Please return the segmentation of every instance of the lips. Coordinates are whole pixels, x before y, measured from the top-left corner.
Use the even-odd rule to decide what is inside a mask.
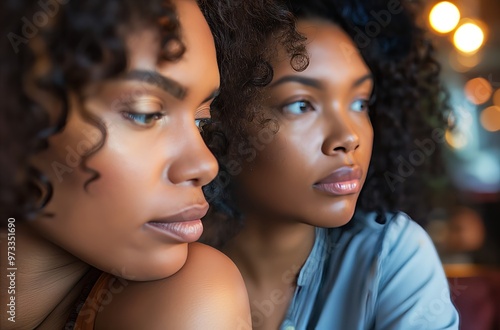
[[[146,226],[170,240],[174,240],[183,243],[189,243],[197,241],[200,237],[203,231],[203,226],[200,219],[208,213],[208,204],[206,204],[201,206],[191,207],[177,214],[163,218],[153,220],[148,222]]]
[[[359,192],[361,188],[362,171],[360,167],[356,165],[357,166],[348,166],[342,167],[336,170],[323,179],[313,185],[313,188],[328,194],[337,195],[343,195],[354,194]]]

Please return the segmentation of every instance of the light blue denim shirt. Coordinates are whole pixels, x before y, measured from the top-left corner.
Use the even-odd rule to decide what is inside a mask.
[[[285,330],[297,329],[342,330],[374,329],[385,330],[399,329],[403,330],[430,329],[458,329],[458,314],[451,301],[449,287],[441,264],[433,244],[426,232],[403,213],[387,216],[387,223],[378,223],[375,219],[375,214],[366,214],[358,213],[350,223],[342,228],[326,229],[317,227],[315,245],[300,272],[294,296],[280,329]]]

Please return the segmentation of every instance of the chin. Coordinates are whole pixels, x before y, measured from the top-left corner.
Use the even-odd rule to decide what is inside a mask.
[[[343,226],[350,222],[352,220],[354,213],[354,211],[350,213],[345,215],[341,215],[334,218],[334,221],[330,221],[330,222],[329,226],[325,226],[325,227],[334,228]]]
[[[153,281],[163,279],[171,276],[177,273],[186,263],[188,256],[188,248],[187,244],[183,244],[174,248],[170,247],[169,249],[156,252],[150,252],[147,258],[145,258],[137,263],[131,264],[123,267],[117,271],[114,269],[109,272],[126,280],[137,281]]]
[[[340,203],[331,208],[321,216],[316,214],[317,218],[315,220],[313,217],[313,225],[319,227],[330,228],[341,227],[350,222],[354,215],[355,211],[355,204],[347,203]]]

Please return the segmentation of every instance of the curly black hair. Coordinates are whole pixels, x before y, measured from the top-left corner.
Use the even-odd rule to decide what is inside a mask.
[[[75,92],[78,96],[84,87],[94,81],[108,79],[118,75],[125,70],[127,62],[124,33],[137,27],[157,28],[162,38],[161,50],[157,61],[174,61],[183,54],[182,33],[174,6],[167,0],[98,0],[78,1],[56,0],[37,1],[33,0],[5,0],[0,3],[0,30],[3,36],[0,46],[0,97],[3,102],[0,113],[0,207],[1,225],[6,225],[8,217],[26,219],[35,217],[50,199],[51,185],[45,176],[30,165],[30,157],[48,147],[48,138],[64,128],[68,111],[68,92]],[[244,97],[232,82],[244,80],[246,86],[260,85],[272,79],[268,71],[262,71],[262,57],[266,52],[262,38],[270,33],[279,36],[281,43],[294,57],[304,53],[304,49],[300,42],[302,38],[295,30],[292,15],[283,7],[270,0],[235,1],[231,0],[199,0],[198,3],[208,22],[214,35],[221,74],[221,96],[215,100],[215,108],[222,98],[224,104],[237,107],[250,102],[253,89],[249,87]],[[106,131],[101,122],[83,109],[82,116],[100,129],[103,138],[83,158],[80,167],[93,175],[86,185],[99,178],[99,173],[86,166],[86,160],[101,148],[106,139]],[[45,108],[30,96],[26,88],[30,82],[54,97],[62,106],[61,110]]]
[[[174,7],[167,2],[159,0],[148,0],[140,2],[132,0],[113,0],[65,1],[59,0],[33,1],[5,0],[0,5],[0,24],[3,37],[0,46],[0,97],[3,101],[0,113],[0,144],[0,210],[3,226],[8,216],[22,219],[33,218],[51,197],[52,186],[45,176],[29,164],[30,157],[48,147],[48,138],[64,128],[69,109],[68,92],[73,91],[79,96],[83,87],[94,81],[106,79],[117,75],[125,70],[127,61],[124,41],[121,29],[141,25],[158,29],[162,38],[162,49],[157,60],[173,60],[182,55],[182,47],[176,47],[173,53],[168,46],[172,41],[180,45],[179,26]],[[102,147],[106,138],[106,132],[99,120],[83,109],[81,115],[101,130],[102,138],[83,158],[80,167],[93,175],[87,184],[99,177],[97,172],[87,167],[85,160]],[[62,105],[60,110],[45,108],[31,97],[28,91],[30,84],[49,94]]]
[[[306,39],[296,31],[294,18],[283,2],[274,0],[220,0],[228,6],[202,1],[202,8],[212,29],[216,45],[219,67],[222,75],[220,96],[216,98],[212,104],[212,125],[207,126],[204,133],[207,142],[214,148],[224,148],[228,146],[225,136],[241,139],[245,138],[245,123],[251,121],[258,112],[255,107],[262,92],[262,88],[271,82],[273,77],[273,71],[269,63],[269,57],[274,53],[273,49],[269,49],[269,45],[280,45],[285,49],[290,58],[291,65],[298,70],[304,69],[307,65],[307,59],[304,41]],[[228,135],[222,133],[226,126],[230,128],[232,134]],[[223,26],[227,29],[217,29],[216,26]],[[234,16],[236,10],[240,15]],[[223,192],[218,190],[217,194]],[[214,189],[213,184],[210,189]],[[272,39],[271,43],[267,42]]]
[[[377,221],[384,221],[386,212],[404,211],[423,224],[432,204],[432,180],[443,178],[444,170],[442,155],[444,135],[448,125],[449,111],[446,91],[439,80],[440,66],[434,56],[434,48],[426,36],[424,30],[417,25],[416,14],[420,7],[415,3],[381,0],[287,0],[287,6],[297,19],[306,18],[318,18],[327,20],[341,26],[357,45],[363,58],[374,75],[375,88],[370,109],[370,116],[374,131],[374,141],[372,158],[366,182],[359,199],[357,209],[378,212]],[[241,228],[243,221],[231,194],[233,183],[226,165],[236,156],[231,151],[231,144],[236,144],[241,134],[235,131],[236,123],[245,117],[229,110],[239,105],[223,103],[220,106],[226,115],[217,134],[223,135],[226,142],[231,141],[227,147],[212,135],[209,140],[220,162],[220,176],[205,189],[208,197],[212,199],[212,209],[206,220],[206,233],[202,241],[220,248],[227,239]],[[241,112],[252,114],[256,111],[256,107],[240,105]],[[246,85],[244,81],[234,81],[235,86],[239,86],[244,94]]]

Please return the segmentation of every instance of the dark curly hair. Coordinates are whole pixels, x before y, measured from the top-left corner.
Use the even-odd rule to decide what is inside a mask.
[[[64,128],[68,111],[68,92],[80,93],[85,86],[92,82],[117,76],[125,70],[127,61],[123,32],[138,27],[157,28],[162,36],[161,50],[157,61],[177,60],[183,54],[182,33],[173,5],[164,0],[98,0],[78,1],[56,0],[39,1],[5,0],[0,3],[0,30],[3,36],[0,47],[0,97],[3,102],[0,113],[0,207],[1,225],[5,225],[8,217],[23,219],[34,217],[50,199],[52,186],[45,176],[30,165],[30,157],[48,147],[48,138]],[[262,38],[275,34],[293,58],[305,52],[300,42],[302,38],[295,30],[292,15],[282,6],[276,4],[271,0],[236,1],[230,0],[199,0],[198,3],[208,22],[214,35],[221,74],[221,96],[215,100],[215,108],[221,102],[236,109],[250,102],[255,87],[273,79],[269,72],[263,69],[263,54],[267,53]],[[62,110],[47,109],[31,98],[27,90],[28,80],[36,78],[34,85],[50,94],[62,104]],[[102,140],[83,157],[80,167],[93,175],[86,185],[99,178],[99,173],[86,166],[86,160],[101,148],[106,139],[106,131],[101,122],[83,109],[83,116],[102,131]],[[243,95],[233,83],[244,80],[247,93]],[[42,56],[44,64],[43,75],[38,74]]]
[[[305,38],[296,32],[294,19],[291,13],[281,1],[271,0],[220,0],[228,5],[222,6],[213,3],[207,6],[201,5],[210,26],[225,26],[226,30],[212,28],[216,45],[219,67],[224,79],[221,79],[221,93],[212,104],[212,124],[204,128],[204,135],[208,143],[212,148],[221,149],[228,147],[226,137],[236,138],[240,140],[246,138],[245,131],[246,123],[253,120],[254,116],[258,114],[256,107],[262,92],[262,88],[271,82],[273,77],[273,71],[269,63],[269,56],[275,52],[268,45],[280,45],[285,48],[290,58],[291,65],[300,70],[307,66],[307,58],[304,44]],[[205,190],[209,201],[222,192],[213,185]],[[231,129],[231,134],[223,133],[226,128]],[[242,14],[234,17],[235,10]],[[271,38],[273,42],[267,43]]]
[[[225,188],[228,182],[223,181],[226,170],[225,161],[228,157],[237,155],[235,148],[238,142],[247,139],[246,131],[247,123],[253,121],[260,113],[258,106],[264,87],[272,81],[273,73],[269,60],[275,53],[277,44],[286,50],[292,66],[299,71],[307,68],[308,60],[304,44],[305,38],[296,31],[294,17],[283,2],[275,0],[220,0],[231,4],[215,10],[214,4],[202,8],[210,26],[226,26],[227,30],[213,29],[220,71],[223,77],[221,81],[221,94],[212,102],[212,123],[203,127],[203,135],[209,147],[218,159],[221,170],[213,183],[203,188],[208,202],[214,204],[213,210],[221,210],[225,214],[232,214],[235,209],[230,201],[231,191]],[[207,223],[204,236],[219,236],[211,234],[213,228]],[[234,16],[235,7],[242,15]],[[228,229],[232,226],[223,226]]]
[[[48,147],[48,138],[64,128],[69,109],[68,92],[73,92],[81,97],[82,88],[91,82],[110,78],[124,72],[127,62],[125,46],[121,29],[140,25],[158,29],[162,38],[162,49],[157,60],[173,60],[182,55],[183,47],[176,47],[173,53],[168,46],[172,41],[180,45],[179,25],[173,5],[161,0],[148,0],[140,2],[132,0],[112,0],[66,1],[59,0],[33,1],[5,0],[0,5],[0,17],[2,37],[0,48],[0,97],[3,102],[0,113],[0,170],[0,210],[3,226],[8,216],[23,219],[31,218],[50,200],[52,187],[45,176],[29,164],[30,157]],[[84,157],[80,167],[93,175],[87,184],[99,178],[99,174],[86,166],[86,159],[101,148],[106,138],[106,132],[99,120],[83,109],[81,115],[101,130],[102,138]],[[49,94],[62,105],[60,110],[45,108],[28,94],[29,84]]]
[[[444,169],[441,158],[444,136],[450,112],[447,103],[447,94],[439,79],[440,67],[434,57],[434,48],[426,37],[425,31],[417,26],[416,20],[417,4],[395,2],[401,6],[389,13],[388,7],[391,1],[381,0],[287,0],[287,7],[298,18],[316,18],[325,19],[341,26],[357,45],[365,61],[374,75],[375,88],[370,109],[370,116],[374,131],[374,142],[372,158],[366,182],[359,199],[357,208],[366,211],[375,211],[379,214],[378,221],[385,221],[384,214],[401,210],[406,212],[419,222],[424,223],[432,201],[431,179],[442,178]],[[213,199],[213,207],[206,221],[206,231],[203,242],[219,247],[242,227],[243,220],[232,198],[231,190],[233,184],[226,165],[236,156],[231,151],[231,145],[237,143],[239,135],[234,128],[239,127],[235,123],[243,121],[246,115],[254,113],[256,108],[240,104],[239,108],[245,115],[230,110],[238,105],[221,103],[226,116],[220,124],[226,141],[231,141],[228,147],[221,147],[220,139],[209,139],[220,162],[221,173],[227,175],[222,179],[216,179],[206,189],[207,195]],[[241,86],[242,94],[246,93],[244,81],[234,81],[235,86]],[[384,10],[389,16],[379,17]],[[383,26],[379,19],[385,19]]]

